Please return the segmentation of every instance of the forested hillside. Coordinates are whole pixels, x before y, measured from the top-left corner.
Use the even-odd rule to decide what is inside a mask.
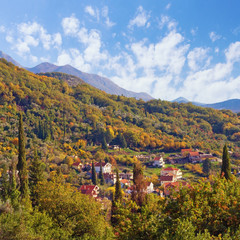
[[[239,166],[240,128],[240,120],[238,115],[229,111],[221,111],[199,107],[190,104],[181,104],[158,100],[144,101],[126,97],[107,94],[70,75],[58,73],[43,75],[36,75],[1,59],[0,64],[0,175],[0,239],[135,239],[239,239],[240,195],[239,180],[229,172],[230,179],[220,178],[220,168],[218,162],[215,164],[216,176],[199,174],[195,180],[182,187],[183,182],[179,182],[180,186],[176,191],[170,189],[166,199],[160,193],[166,191],[159,185],[157,194],[146,194],[146,182],[144,167],[134,154],[158,154],[164,151],[170,154],[184,148],[197,148],[207,153],[211,153],[221,158],[223,146],[226,142],[231,153],[231,161],[235,166]],[[120,169],[126,174],[133,171],[133,182],[132,191],[127,197],[121,189],[118,173],[115,185],[106,184],[99,174],[97,180],[92,177],[96,175],[94,163],[111,163],[115,169]],[[80,193],[80,186],[97,185],[101,185],[100,190],[101,201]],[[73,167],[75,163],[84,165],[86,172]],[[148,176],[148,181],[158,182],[158,176]],[[109,146],[118,145],[117,151]],[[226,149],[226,157],[230,162],[227,149]],[[15,176],[16,168],[19,172]],[[230,164],[227,170],[231,171]]]

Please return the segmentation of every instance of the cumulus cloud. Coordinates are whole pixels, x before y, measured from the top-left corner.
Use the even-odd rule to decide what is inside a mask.
[[[80,21],[73,15],[72,16],[64,18],[62,21],[62,25],[63,29],[65,35],[72,35],[74,36],[79,30]]]
[[[198,69],[207,67],[210,63],[211,59],[212,58],[208,56],[209,49],[208,48],[204,48],[198,47],[196,48],[193,49],[193,50],[189,52],[187,57],[188,61],[188,65],[191,70],[194,71],[198,70]]]
[[[92,16],[95,16],[95,11],[92,6],[86,6],[85,8],[85,12]]]
[[[142,6],[139,6],[136,13],[134,18],[130,20],[128,27],[131,29],[135,26],[140,27],[145,27],[143,26],[149,27],[150,25],[150,23],[148,21],[150,17],[150,13],[148,13],[148,12],[144,10]]]
[[[161,18],[159,22],[159,28],[162,29],[166,26],[168,29],[169,30],[176,30],[177,24],[177,23],[173,18],[172,20],[169,16],[163,15],[161,15]]]
[[[110,20],[108,15],[108,11],[109,11],[107,6],[104,6],[102,9],[102,15],[105,19],[105,23],[107,27],[111,27],[115,25],[115,23],[111,21]]]
[[[212,32],[211,33],[210,31],[209,36],[212,42],[214,42],[220,39],[221,39],[222,36],[217,34],[218,33]]]
[[[229,47],[229,48],[225,50],[225,55],[228,62],[232,62],[232,63],[240,61],[240,42],[238,41],[234,43],[231,43]]]

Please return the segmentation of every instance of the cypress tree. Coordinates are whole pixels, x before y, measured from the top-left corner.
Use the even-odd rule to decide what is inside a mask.
[[[3,170],[1,178],[1,188],[0,192],[1,196],[0,196],[3,202],[6,202],[9,197],[9,178],[7,172],[7,168],[5,164],[4,163]]]
[[[23,125],[22,114],[20,114],[19,117],[19,133],[18,137],[19,151],[17,168],[20,182],[20,190],[22,203],[26,206],[30,203],[29,189],[28,182],[28,177],[27,166],[25,148],[25,141]]]
[[[209,158],[208,158],[204,161],[203,162],[203,173],[207,176],[209,176],[211,168],[211,162]]]
[[[100,185],[104,185],[105,182],[104,179],[103,171],[102,166],[102,161],[100,161],[100,172],[99,173]]]
[[[231,177],[231,173],[230,160],[228,152],[228,149],[226,143],[225,144],[223,148],[222,161],[221,176],[221,177],[225,177],[228,181]]]
[[[29,169],[29,184],[31,192],[31,198],[33,206],[36,206],[38,201],[38,183],[42,181],[43,179],[43,174],[42,163],[39,159],[36,149],[35,148],[34,157],[34,158]]]
[[[96,185],[97,184],[97,180],[95,166],[92,160],[92,181],[93,185]]]
[[[108,148],[105,136],[102,138],[102,149],[104,150],[108,150]]]
[[[119,178],[119,172],[117,168],[116,171],[116,180],[115,189],[115,193],[114,200],[115,202],[118,201],[122,202],[122,193],[121,184]]]
[[[16,166],[14,162],[12,162],[10,166],[9,173],[10,171],[9,188],[9,193],[11,201],[12,206],[16,211],[19,207],[19,201],[20,193],[17,188],[16,177]]]

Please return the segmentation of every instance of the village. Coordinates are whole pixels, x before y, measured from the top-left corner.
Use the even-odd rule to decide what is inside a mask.
[[[140,154],[135,156],[143,165],[147,169],[153,169],[158,172],[158,178],[153,183],[150,176],[145,176],[146,184],[145,192],[148,194],[155,194],[161,197],[168,197],[173,189],[177,191],[182,186],[190,187],[191,183],[183,174],[182,170],[174,166],[181,164],[202,164],[207,158],[212,162],[221,163],[222,160],[210,154],[204,153],[196,149],[181,149],[181,152],[173,154],[168,154],[165,158],[164,153],[147,155]],[[108,188],[104,188],[105,192],[101,190],[100,184],[92,185],[92,183],[82,184],[79,189],[80,192],[96,199],[97,201],[112,200],[112,194],[106,194],[109,188],[112,192],[113,191],[113,187],[117,180],[115,169],[115,166],[108,162],[101,161],[93,163],[98,179],[101,171],[103,175],[105,184]],[[133,190],[133,175],[132,171],[120,168],[119,177],[122,190],[124,193],[125,197],[130,197]],[[72,168],[73,168],[80,173],[85,173],[91,180],[92,168],[90,163],[83,164],[78,160],[72,164]]]

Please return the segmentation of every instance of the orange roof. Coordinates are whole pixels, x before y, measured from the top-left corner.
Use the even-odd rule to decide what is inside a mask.
[[[195,156],[199,156],[199,152],[189,152],[189,156],[194,157]]]
[[[166,176],[160,176],[160,181],[173,181],[173,176],[168,176],[170,175]]]
[[[159,156],[161,157],[156,157],[155,156],[154,161],[158,161],[163,157]]]
[[[163,171],[170,171],[179,170],[179,169],[171,167],[168,167],[162,170]]]
[[[125,179],[123,179],[119,181],[124,184],[129,183],[129,180]]]
[[[80,188],[81,193],[84,194],[91,195],[92,194],[94,189],[96,186],[97,185],[82,185]]]

